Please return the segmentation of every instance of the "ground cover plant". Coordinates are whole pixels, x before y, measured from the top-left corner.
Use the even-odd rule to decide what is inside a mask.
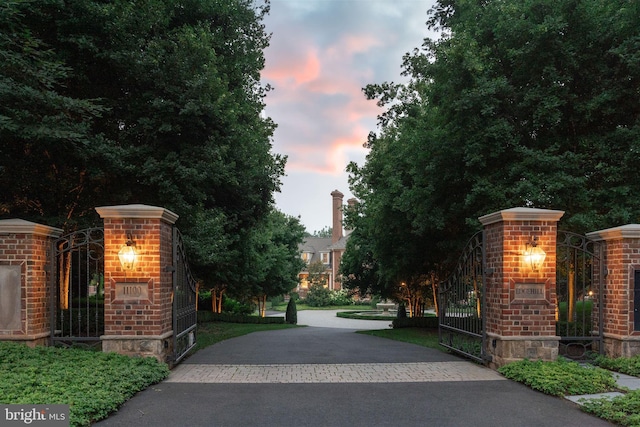
[[[640,426],[640,390],[635,390],[624,395],[612,398],[607,398],[588,400],[582,402],[582,410],[591,414],[623,426]]]
[[[612,373],[607,370],[596,367],[582,365],[559,357],[556,361],[536,361],[524,360],[511,363],[499,368],[498,371],[507,378],[520,382],[534,389],[550,395],[559,396],[594,394],[612,391],[616,389],[616,383]]]
[[[594,364],[602,368],[633,376],[640,377],[640,355],[628,358],[611,358],[604,356],[597,356],[593,361]]]
[[[23,344],[4,342],[0,342],[0,404],[70,404],[70,426],[88,426],[94,421],[102,419],[139,391],[166,378],[169,373],[167,366],[152,358],[134,358],[113,353],[105,353],[71,348],[38,347],[30,348]]]
[[[632,391],[621,396],[611,398],[589,400],[584,402],[582,408],[586,412],[591,413],[599,417],[624,426],[640,426],[640,391]],[[629,358],[611,358],[604,356],[597,356],[593,361],[594,364],[606,369],[634,376],[640,376],[640,356],[636,356]]]

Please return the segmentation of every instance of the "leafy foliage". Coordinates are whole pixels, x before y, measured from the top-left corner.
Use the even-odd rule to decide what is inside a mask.
[[[167,366],[158,362],[155,358],[133,358],[112,353],[91,352],[86,350],[45,347],[30,348],[22,344],[0,342],[0,402],[6,404],[70,404],[70,422],[72,426],[87,426],[114,411],[123,403],[139,391],[166,378],[169,373]]]
[[[592,1],[529,0],[518,2],[485,2],[440,0],[430,12],[429,28],[441,30],[441,39],[424,41],[422,47],[404,56],[403,67],[408,84],[385,83],[368,85],[363,92],[386,110],[379,117],[379,132],[371,133],[366,144],[370,149],[365,165],[349,164],[350,188],[360,202],[356,213],[347,212],[347,224],[354,232],[342,265],[346,285],[365,290],[369,279],[372,291],[391,296],[402,281],[411,286],[428,283],[429,277],[445,279],[465,240],[479,228],[478,216],[516,206],[565,210],[562,227],[577,232],[586,232],[640,220],[640,180],[635,162],[640,146],[640,108],[636,100],[640,85],[640,28],[633,23],[640,21],[640,4],[620,0]]]
[[[17,217],[71,230],[84,225],[95,225],[98,220],[95,206],[140,203],[165,207],[177,213],[194,273],[208,285],[242,286],[247,247],[256,240],[252,229],[261,227],[273,209],[273,193],[279,189],[286,158],[271,152],[271,138],[276,124],[262,114],[269,87],[260,84],[260,72],[264,65],[263,51],[270,41],[261,22],[269,10],[269,1],[163,0],[128,1],[62,0],[13,0],[0,4],[0,149],[0,216]]]
[[[520,382],[546,394],[557,396],[593,394],[615,390],[616,383],[612,373],[600,368],[583,366],[575,362],[560,358],[553,362],[524,360],[511,363],[499,368],[499,372],[509,379]]]
[[[593,361],[594,364],[604,369],[610,370],[633,376],[640,377],[640,355],[628,358],[611,358],[606,356],[598,355]]]
[[[309,286],[307,295],[305,299],[306,304],[312,307],[327,307],[331,305],[331,290],[321,284],[313,284]]]
[[[599,417],[615,423],[622,426],[640,426],[640,390],[635,390],[624,395],[611,398],[593,399],[585,400],[582,404],[581,409],[586,412],[591,413]]]

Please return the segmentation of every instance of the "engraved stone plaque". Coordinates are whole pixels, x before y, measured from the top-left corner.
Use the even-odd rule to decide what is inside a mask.
[[[149,299],[147,283],[115,283],[115,300],[125,300],[129,301],[134,300],[147,300]]]
[[[545,283],[515,283],[514,296],[514,301],[523,300],[533,300],[546,301]]]
[[[21,330],[21,266],[17,265],[0,265],[0,330]]]

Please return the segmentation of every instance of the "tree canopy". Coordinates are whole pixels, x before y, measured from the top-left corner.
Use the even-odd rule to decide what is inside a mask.
[[[426,39],[421,47],[404,56],[403,73],[408,79],[407,84],[369,84],[363,92],[386,109],[379,117],[379,132],[370,134],[367,145],[370,149],[365,166],[349,165],[352,192],[361,202],[360,214],[346,218],[367,243],[369,260],[362,258],[362,265],[377,265],[378,279],[384,289],[391,289],[408,276],[419,282],[433,271],[442,276],[467,239],[480,227],[477,217],[502,209],[521,206],[564,210],[561,227],[580,233],[640,220],[640,178],[636,160],[640,147],[640,54],[640,4],[621,0],[526,0],[519,2],[460,0],[440,0],[430,11],[428,26],[442,34],[437,40]],[[342,263],[346,275],[357,270]]]
[[[273,214],[273,193],[279,189],[286,158],[272,152],[271,138],[276,124],[263,115],[264,99],[271,87],[260,84],[260,72],[264,65],[263,51],[270,43],[262,22],[270,3],[251,0],[131,0],[10,0],[0,3],[0,167],[0,216],[24,218],[69,230],[98,223],[95,206],[138,203],[162,206],[177,213],[194,270],[208,283],[242,284],[247,245]]]

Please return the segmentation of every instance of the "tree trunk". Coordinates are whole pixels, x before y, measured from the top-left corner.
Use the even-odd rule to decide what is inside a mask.
[[[211,289],[212,308],[212,312],[217,313],[222,313],[222,307],[223,295],[226,289],[226,286],[217,286]]]
[[[572,322],[574,317],[575,307],[575,293],[576,271],[575,266],[571,264],[568,276],[568,280],[567,313],[567,322]]]
[[[437,288],[435,280],[435,274],[431,274],[431,285],[435,312],[437,317],[439,315],[438,301],[437,294]]]
[[[70,279],[71,257],[71,252],[63,252],[59,258],[59,308],[65,310],[69,309],[69,291]]]

